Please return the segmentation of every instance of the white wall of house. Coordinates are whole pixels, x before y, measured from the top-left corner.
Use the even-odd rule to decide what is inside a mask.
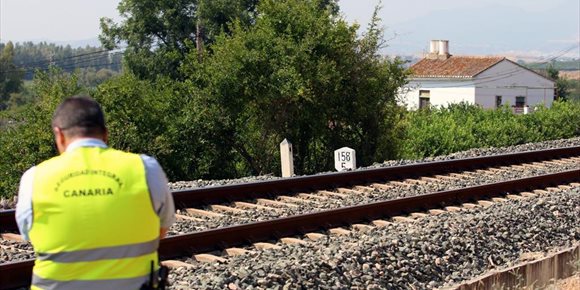
[[[430,94],[430,104],[436,106],[446,106],[452,103],[466,102],[472,104],[478,104],[485,108],[496,108],[496,96],[502,96],[502,104],[516,105],[516,96],[524,96],[528,106],[543,105],[550,108],[554,98],[554,82],[507,60],[504,60],[485,71],[472,79],[449,78],[413,79],[399,95],[399,104],[406,105],[408,109],[413,110],[419,108],[419,98],[420,90],[428,90]]]
[[[426,79],[422,80],[413,80],[407,85],[406,90],[401,93],[399,103],[402,105],[406,105],[408,109],[413,110],[418,109],[419,107],[420,90],[428,90],[430,93],[430,104],[433,106],[447,106],[450,104],[455,103],[466,102],[471,104],[475,104],[475,90],[472,84],[472,81],[450,80],[433,80]]]
[[[554,98],[554,82],[553,82],[507,60],[504,60],[474,78],[475,86],[475,102],[481,105],[485,108],[494,108],[495,104],[496,96],[502,96],[502,104],[515,105],[517,96],[524,96],[526,100],[526,105],[532,107],[538,105],[551,106]]]

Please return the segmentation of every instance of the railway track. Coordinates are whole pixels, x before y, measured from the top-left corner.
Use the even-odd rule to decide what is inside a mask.
[[[580,167],[580,159],[572,158],[566,158],[555,161],[489,168],[485,170],[467,171],[429,177],[417,177],[398,181],[374,182],[364,185],[358,185],[347,187],[339,187],[327,190],[320,190],[279,195],[268,199],[262,198],[251,200],[209,205],[201,208],[187,208],[179,211],[178,217],[183,221],[173,229],[179,233],[183,233],[222,227],[239,223],[246,223],[290,216],[362,204],[420,195],[439,191],[504,181],[519,178],[564,171]]]
[[[242,207],[269,211],[276,210],[276,204],[282,208],[298,204],[307,204],[323,198],[335,198],[342,199],[346,196],[391,189],[395,186],[405,188],[421,182],[436,184],[442,180],[455,180],[470,179],[474,172],[492,174],[497,172],[540,168],[548,164],[559,166],[579,163],[580,147],[566,148],[428,163],[395,167],[302,177],[272,181],[173,192],[177,207],[185,210],[182,219],[196,219],[191,215],[216,216],[217,212],[239,214]],[[250,243],[279,239],[285,237],[288,242],[297,242],[289,237],[311,232],[316,236],[316,231],[335,228],[333,232],[341,232],[340,226],[371,221],[380,224],[382,219],[396,217],[402,221],[401,215],[446,207],[450,210],[454,210],[453,206],[484,199],[488,199],[515,192],[578,181],[580,171],[574,170],[465,188],[461,188],[434,193],[374,202],[369,204],[337,208],[329,210],[284,217],[266,221],[211,229],[166,238],[161,242],[160,255],[166,259],[232,248]],[[22,286],[29,280],[32,261],[1,264],[0,289]],[[15,231],[10,222],[12,217],[9,211],[2,213],[0,221],[3,229]],[[205,253],[200,259],[216,259]],[[512,195],[507,198],[518,198]],[[266,243],[263,247],[271,247]],[[252,203],[247,200],[258,201]]]
[[[537,163],[542,161],[559,162],[552,161],[564,158],[577,158],[580,156],[580,146],[533,151],[454,160],[440,161],[373,169],[369,169],[338,173],[331,173],[259,182],[246,183],[231,185],[172,191],[176,207],[180,209],[193,208],[200,208],[210,205],[262,199],[274,199],[279,196],[303,192],[323,191],[336,188],[350,188],[372,184],[381,187],[380,183],[387,183],[391,181],[391,185],[399,185],[405,181],[421,178],[437,182],[431,178],[438,176],[443,179],[453,179],[465,171],[471,172],[488,168],[498,171],[503,167],[527,163],[529,167],[542,166]],[[18,232],[14,216],[14,210],[0,211],[0,232]],[[388,189],[388,186],[383,185],[382,189]],[[572,159],[573,163],[578,159]],[[515,170],[514,167],[507,170]],[[443,176],[448,174],[452,176]]]

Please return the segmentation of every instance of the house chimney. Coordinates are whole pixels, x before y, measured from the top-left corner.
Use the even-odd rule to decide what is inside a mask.
[[[430,43],[430,53],[437,54],[438,54],[439,50],[439,41],[437,40],[431,40]]]
[[[439,42],[439,40],[431,40],[430,43],[430,50],[428,55],[427,56],[428,59],[437,59],[438,57],[440,47]]]
[[[445,59],[449,58],[450,54],[449,53],[449,41],[447,40],[439,40],[438,58],[441,59],[445,60]]]

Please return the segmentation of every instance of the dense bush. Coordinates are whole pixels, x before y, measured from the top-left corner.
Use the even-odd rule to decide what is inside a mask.
[[[52,130],[50,126],[52,115],[57,105],[66,97],[80,93],[82,89],[78,86],[77,77],[65,74],[58,70],[52,69],[47,72],[43,72],[36,74],[32,90],[38,101],[33,104],[26,105],[17,111],[5,111],[1,113],[0,118],[4,120],[4,124],[0,129],[0,196],[11,196],[16,193],[20,177],[24,171],[30,167],[56,155],[57,151],[54,145]]]
[[[383,58],[378,52],[382,43],[382,32],[375,16],[363,38],[357,35],[358,26],[348,24],[337,12],[322,5],[323,1],[286,0],[282,1],[264,0],[259,3],[256,23],[247,29],[237,23],[233,25],[230,35],[222,34],[212,46],[212,53],[199,64],[197,53],[191,53],[182,68],[190,85],[200,89],[203,102],[218,116],[209,119],[215,126],[232,133],[223,135],[223,139],[238,157],[237,169],[240,175],[250,174],[279,173],[279,143],[286,137],[293,145],[296,174],[314,173],[332,168],[333,151],[346,145],[356,150],[358,164],[371,164],[374,160],[396,157],[395,144],[390,136],[396,135],[397,108],[394,101],[398,88],[406,83],[406,74],[399,60]]]
[[[211,122],[205,122],[208,117],[204,104],[197,102],[194,89],[184,87],[181,83],[160,79],[155,82],[140,80],[129,73],[107,81],[91,92],[84,91],[78,86],[79,81],[76,75],[70,75],[56,69],[52,69],[47,73],[37,74],[31,88],[37,101],[15,110],[1,112],[0,119],[0,196],[8,197],[16,194],[20,176],[25,170],[57,154],[50,125],[52,115],[58,104],[67,96],[90,93],[102,105],[110,133],[109,144],[113,147],[124,150],[151,155],[159,160],[171,180],[184,180],[194,178],[223,178],[235,176],[235,172],[230,150],[225,146],[220,146],[223,139],[219,130],[211,127]]]
[[[514,115],[510,108],[506,107],[496,110],[490,110],[467,104],[457,104],[442,108],[435,108],[410,112],[406,116],[405,140],[401,146],[402,158],[419,158],[446,154],[471,148],[484,147],[497,147],[580,136],[580,102],[555,102],[550,109],[541,107],[532,114],[522,115]]]
[[[185,180],[195,178],[226,178],[234,175],[233,165],[229,164],[231,159],[230,152],[225,146],[220,146],[223,139],[218,129],[211,127],[212,123],[207,121],[212,117],[207,115],[206,104],[200,103],[195,88],[187,87],[181,83],[166,79],[159,79],[155,82],[137,79],[134,75],[126,74],[109,81],[98,87],[92,96],[101,104],[106,115],[107,125],[110,132],[109,141],[111,146],[124,150],[151,155],[157,158],[163,166],[170,180]]]

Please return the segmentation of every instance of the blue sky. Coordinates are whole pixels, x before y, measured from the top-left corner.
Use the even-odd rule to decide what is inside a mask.
[[[550,56],[555,55],[572,48],[565,56],[580,57],[578,45],[580,38],[580,0],[574,0],[442,0],[407,0],[403,1],[383,0],[380,14],[385,28],[385,38],[390,40],[384,52],[390,54],[420,55],[427,50],[429,39],[450,39],[450,52],[458,54],[495,54],[531,56]],[[118,0],[0,0],[0,40],[5,41],[11,40],[15,42],[44,40],[63,43],[87,39],[94,39],[99,33],[99,17],[110,17],[120,21],[116,8]],[[339,0],[343,16],[350,22],[356,21],[365,27],[373,11],[379,0]]]

